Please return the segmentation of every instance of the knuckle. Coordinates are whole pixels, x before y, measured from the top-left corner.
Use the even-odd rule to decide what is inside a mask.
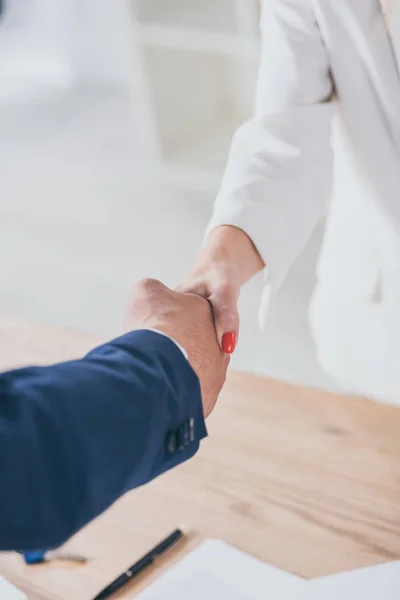
[[[159,280],[150,278],[146,278],[139,281],[134,285],[132,297],[134,302],[139,301],[145,299],[149,299],[157,294],[159,294],[164,288],[163,284]]]
[[[209,295],[209,291],[208,287],[206,283],[200,279],[194,279],[190,281],[180,285],[177,290],[184,293],[189,293],[194,294],[200,297],[205,298]]]
[[[213,294],[213,297],[215,301],[221,308],[232,305],[234,303],[236,303],[237,297],[235,285],[229,281],[224,281],[219,283]]]
[[[129,305],[130,310],[136,310],[142,307],[143,303],[148,303],[160,290],[162,286],[161,282],[155,279],[147,278],[138,281],[134,284],[130,298]]]
[[[140,291],[149,292],[162,286],[161,282],[159,280],[151,278],[144,278],[136,283],[136,289]]]

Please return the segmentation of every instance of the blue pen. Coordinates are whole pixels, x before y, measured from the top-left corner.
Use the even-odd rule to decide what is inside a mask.
[[[83,564],[87,562],[87,558],[81,555],[63,552],[64,551],[55,550],[53,551],[35,551],[27,552],[23,553],[24,560],[27,565],[41,564],[46,562],[50,562],[59,560],[76,563]]]

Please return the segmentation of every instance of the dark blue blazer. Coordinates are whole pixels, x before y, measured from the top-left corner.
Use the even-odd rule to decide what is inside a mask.
[[[139,331],[127,334],[94,350],[82,359],[47,367],[35,367],[16,370],[0,375],[0,550],[25,550],[57,547],[126,492],[143,484],[194,455],[206,433],[198,378],[181,352],[171,340],[154,332]]]

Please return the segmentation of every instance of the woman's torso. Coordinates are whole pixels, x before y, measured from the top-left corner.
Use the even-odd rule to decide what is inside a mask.
[[[390,34],[398,36],[396,49],[379,19],[379,0],[364,0],[358,3],[354,0],[314,0],[315,10],[329,55],[338,101],[338,111],[333,128],[334,170],[334,186],[323,246],[318,268],[318,282],[310,310],[311,323],[320,361],[325,369],[351,386],[357,392],[400,404],[400,119],[400,81],[395,51],[400,49],[400,18]]]

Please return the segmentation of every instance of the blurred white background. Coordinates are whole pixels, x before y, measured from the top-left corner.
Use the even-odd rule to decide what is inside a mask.
[[[157,277],[173,287],[192,263],[201,242],[235,128],[251,115],[256,80],[259,46],[259,0],[21,0],[4,0],[0,26],[0,312],[31,317],[109,336],[120,333],[123,309],[132,283],[142,277]],[[233,361],[234,367],[294,381],[336,389],[335,384],[318,369],[307,324],[306,309],[314,282],[314,265],[321,238],[318,231],[295,267],[270,313],[266,332],[259,333],[257,315],[260,280],[250,284],[241,297],[242,326],[239,346]]]

